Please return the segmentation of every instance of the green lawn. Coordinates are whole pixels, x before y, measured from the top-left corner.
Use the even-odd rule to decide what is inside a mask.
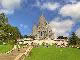
[[[6,45],[0,45],[0,53],[4,53],[12,49],[13,47],[13,45],[8,45],[10,44]]]
[[[24,60],[80,60],[80,49],[72,48],[58,48],[50,46],[50,47],[47,48],[45,47],[34,48],[32,49],[32,53],[30,53],[31,56],[26,57],[26,59]]]

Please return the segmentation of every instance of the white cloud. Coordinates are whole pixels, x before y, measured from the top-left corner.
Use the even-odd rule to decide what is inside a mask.
[[[61,8],[60,13],[62,16],[70,16],[75,20],[76,20],[80,19],[80,2],[79,2],[75,4],[69,4],[65,5]]]
[[[23,24],[20,24],[21,29],[23,26]]]
[[[20,24],[20,28],[23,29],[27,29],[29,27],[26,25]]]
[[[49,3],[45,3],[40,7],[43,9],[54,10],[59,7],[59,4],[58,3],[54,3],[48,2]]]
[[[77,2],[77,0],[70,0],[68,1],[72,3],[72,4]]]
[[[0,0],[1,3],[2,0]]]
[[[72,20],[67,20],[59,21],[60,18],[57,18],[53,20],[50,22],[51,29],[52,27],[53,32],[55,32],[56,36],[69,36],[69,32],[70,32],[74,23]]]
[[[59,3],[47,2],[46,2],[42,4],[40,3],[42,2],[36,1],[36,4],[33,6],[40,7],[38,8],[43,9],[54,10],[60,6],[60,4]]]
[[[10,13],[14,12],[15,9],[20,7],[21,1],[22,0],[0,0],[0,5],[3,7],[0,9],[0,13],[12,14]]]
[[[80,29],[79,27],[76,31],[77,36],[80,38]]]
[[[11,14],[15,13],[14,12],[13,10],[8,10],[2,9],[1,8],[0,13]]]
[[[10,9],[14,9],[20,6],[21,0],[2,0],[2,4],[3,8]]]

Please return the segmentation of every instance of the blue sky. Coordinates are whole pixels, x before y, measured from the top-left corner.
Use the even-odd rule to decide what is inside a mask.
[[[34,23],[38,23],[39,19],[40,15],[41,17],[42,12],[43,14],[46,18],[46,19],[49,23],[51,27],[57,36],[62,35],[67,36],[71,35],[69,34],[74,31],[75,33],[76,31],[76,33],[80,38],[80,20],[79,22],[80,18],[80,11],[79,13],[80,9],[80,1],[78,0],[0,0],[0,13],[3,13],[1,12],[5,13],[9,20],[9,23],[14,26],[17,26],[19,29],[22,35],[31,34],[32,30],[32,25],[33,27]]]

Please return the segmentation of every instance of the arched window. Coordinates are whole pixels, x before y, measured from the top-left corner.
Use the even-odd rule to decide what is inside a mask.
[[[42,33],[41,31],[41,35],[42,37]]]

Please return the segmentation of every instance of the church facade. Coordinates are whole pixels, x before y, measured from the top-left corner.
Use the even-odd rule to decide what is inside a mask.
[[[52,40],[56,37],[54,37],[54,33],[53,33],[51,28],[50,27],[50,26],[43,15],[41,17],[40,15],[39,22],[36,26],[35,23],[32,30],[32,36],[36,37],[35,38],[35,39],[40,40],[48,39],[48,38]]]

